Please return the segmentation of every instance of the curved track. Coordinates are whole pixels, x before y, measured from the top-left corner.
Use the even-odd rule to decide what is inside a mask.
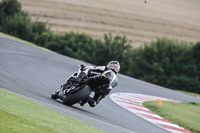
[[[50,96],[52,92],[65,82],[65,79],[78,69],[78,64],[83,62],[64,56],[60,55],[50,51],[42,49],[5,38],[0,36],[0,88],[2,88],[16,93],[24,97],[40,104],[46,107],[68,116],[78,119],[84,122],[97,128],[107,132],[124,133],[136,132],[145,133],[148,131],[150,133],[164,133],[169,131],[160,128],[144,120],[122,108],[109,99],[109,97],[105,98],[97,107],[91,108],[87,105],[83,107],[77,105],[70,107],[64,105],[58,101],[52,100]],[[200,102],[200,98],[198,98],[177,92],[158,86],[137,80],[123,75],[119,75],[119,84],[117,88],[110,93],[119,92],[124,92],[144,94],[163,97],[176,100],[187,102],[191,101],[195,101]]]

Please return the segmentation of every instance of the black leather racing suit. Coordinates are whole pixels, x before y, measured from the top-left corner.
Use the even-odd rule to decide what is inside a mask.
[[[105,96],[109,94],[112,89],[117,86],[118,80],[118,79],[114,71],[110,70],[105,66],[100,66],[96,67],[90,66],[86,66],[85,69],[89,71],[88,72],[89,79],[88,86],[89,84],[91,88],[92,87],[95,93],[94,98],[88,97],[86,101],[92,107],[93,107],[101,101]],[[85,102],[84,100],[83,103]]]
[[[117,86],[118,80],[117,76],[114,71],[110,70],[105,66],[100,66],[96,67],[92,66],[85,66],[84,68],[84,72],[88,75],[89,79],[88,84],[92,89],[95,93],[93,98],[90,97],[90,96],[86,99],[80,102],[81,107],[82,106],[86,103],[88,102],[88,104],[92,107],[93,107],[101,101],[105,96],[109,94],[112,89]],[[77,74],[76,72],[72,77],[68,79],[69,80],[74,79],[73,76],[76,77]]]

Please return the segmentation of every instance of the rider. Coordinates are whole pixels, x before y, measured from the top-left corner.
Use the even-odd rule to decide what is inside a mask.
[[[93,89],[95,93],[93,98],[89,96],[89,97],[84,100],[78,103],[82,106],[86,103],[88,102],[88,103],[91,107],[95,107],[95,105],[99,103],[105,96],[109,94],[112,89],[117,86],[118,79],[117,77],[117,73],[118,73],[120,69],[120,65],[118,61],[111,61],[106,65],[108,66],[100,66],[96,67],[92,66],[87,66],[81,65],[82,69],[83,67],[89,78],[88,83],[88,85]],[[76,79],[72,78],[70,79],[75,80],[77,80],[77,77]],[[70,80],[69,78],[68,80]]]

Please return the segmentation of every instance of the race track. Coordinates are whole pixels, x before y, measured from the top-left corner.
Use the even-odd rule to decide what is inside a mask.
[[[148,133],[161,133],[169,132],[133,114],[121,107],[115,103],[107,96],[96,108],[91,108],[87,105],[83,107],[77,105],[70,107],[64,105],[58,101],[52,100],[50,96],[52,92],[65,82],[66,78],[78,69],[78,64],[84,63],[81,61],[57,54],[53,52],[29,45],[25,44],[5,38],[0,36],[0,88],[1,88],[17,93],[17,94],[40,104],[48,108],[63,114],[80,120],[90,125],[109,133],[129,133],[133,132]],[[117,88],[110,93],[123,92],[143,94],[162,97],[176,100],[180,101],[189,102],[193,101],[200,102],[200,98],[195,97],[184,94],[171,90],[151,84],[134,79],[123,75],[119,75],[119,83]]]

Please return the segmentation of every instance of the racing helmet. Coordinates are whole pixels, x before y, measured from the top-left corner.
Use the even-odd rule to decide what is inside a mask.
[[[120,69],[120,65],[118,61],[111,61],[107,64],[107,68],[112,70],[117,74],[118,73]]]

